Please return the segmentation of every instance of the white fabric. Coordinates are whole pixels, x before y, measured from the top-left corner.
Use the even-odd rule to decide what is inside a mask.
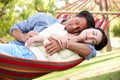
[[[51,56],[47,55],[45,51],[45,49],[41,44],[39,45],[35,45],[31,47],[30,48],[30,49],[34,54],[38,60],[42,60],[55,61],[60,61],[58,62],[63,61],[65,61],[72,60],[80,58],[80,56],[78,54],[66,49],[63,50],[58,53],[56,53]],[[66,30],[63,29],[66,28],[62,25],[57,23],[53,25],[48,27],[48,28],[45,29],[41,32],[39,34],[47,37],[51,35],[52,34],[57,34],[63,36],[65,36],[67,34]],[[44,42],[44,44],[49,41],[47,40]]]

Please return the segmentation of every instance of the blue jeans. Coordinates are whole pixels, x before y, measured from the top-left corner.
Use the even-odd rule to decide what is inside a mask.
[[[17,44],[15,45],[25,46],[25,44],[26,43],[15,40],[9,40],[9,44]]]
[[[0,44],[0,54],[5,54],[18,57],[20,58],[33,59],[34,61],[35,57],[34,54],[27,48],[25,46],[21,46],[13,44]]]

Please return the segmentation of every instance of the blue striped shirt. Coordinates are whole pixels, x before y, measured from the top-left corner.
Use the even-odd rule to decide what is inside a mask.
[[[26,34],[27,33],[32,30],[36,32],[40,32],[44,29],[55,23],[60,23],[64,20],[62,19],[57,19],[53,17],[52,16],[45,13],[38,13],[32,16],[26,20],[24,20],[15,24],[12,28],[11,27],[10,34],[11,34],[13,30],[18,29],[19,29],[24,33]],[[20,45],[24,45],[24,43],[19,41],[10,41],[9,43],[17,44]]]

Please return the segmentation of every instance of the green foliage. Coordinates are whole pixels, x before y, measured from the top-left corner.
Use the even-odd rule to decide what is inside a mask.
[[[33,0],[34,5],[35,9],[39,12],[43,12],[55,14],[55,10],[58,8],[55,6],[55,0]],[[43,6],[43,4],[44,4],[44,5]]]
[[[28,18],[30,16],[38,12],[39,12],[40,9],[42,12],[50,13],[54,14],[56,9],[55,5],[53,4],[55,4],[55,0],[45,0],[47,1],[43,0],[0,0],[0,37],[8,37],[6,38],[12,39],[10,36],[10,28],[16,23],[23,20]]]
[[[120,20],[119,22],[120,18],[117,23],[117,24],[114,25],[112,31],[113,35],[116,37],[120,37]]]
[[[9,34],[10,27],[8,26],[11,26],[12,22],[13,17],[12,19],[11,15],[12,16],[10,9],[12,10],[11,6],[10,5],[12,4],[12,0],[1,0],[0,3],[0,9],[1,7],[0,15],[0,19],[1,17],[0,22],[0,37],[4,37],[5,35]],[[10,22],[9,23],[9,21],[10,21]]]

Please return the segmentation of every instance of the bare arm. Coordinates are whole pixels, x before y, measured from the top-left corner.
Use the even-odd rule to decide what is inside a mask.
[[[17,40],[23,42],[25,42],[28,38],[29,40],[29,36],[25,35],[21,30],[17,29],[15,29],[12,33],[12,37],[13,37]]]
[[[74,42],[70,42],[68,41],[67,45],[68,43],[68,49],[73,51],[79,54],[83,57],[84,57],[90,54],[92,50],[89,48],[87,44]],[[59,52],[61,49],[62,51],[62,49],[57,41],[58,40],[56,40],[49,38],[49,42],[50,41],[47,45],[46,43],[45,49],[46,47],[46,52],[51,55],[55,53],[55,52]]]
[[[41,43],[43,43],[47,38],[41,35],[36,35],[34,36],[29,38],[26,42],[26,46],[29,47],[34,43],[36,42]]]
[[[68,43],[68,49],[73,51],[77,53],[83,57],[85,57],[89,55],[92,51],[88,46],[88,45],[84,43],[70,42],[68,40],[67,45]]]
[[[21,31],[22,30],[16,29],[12,32],[12,35],[15,39],[19,41],[24,42],[30,38],[31,37],[35,35],[38,35],[40,33],[33,31],[31,31],[26,34],[25,34]]]

